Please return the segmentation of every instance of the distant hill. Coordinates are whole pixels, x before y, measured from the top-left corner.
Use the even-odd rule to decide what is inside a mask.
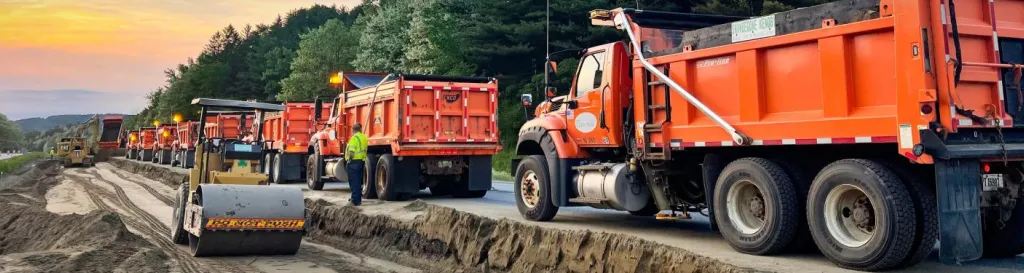
[[[20,126],[22,132],[31,132],[33,131],[44,132],[53,128],[74,124],[84,123],[90,119],[94,114],[89,114],[87,115],[57,115],[44,118],[29,118],[14,121]],[[129,115],[123,115],[126,119],[132,117]],[[106,115],[122,115],[120,114],[103,114]]]

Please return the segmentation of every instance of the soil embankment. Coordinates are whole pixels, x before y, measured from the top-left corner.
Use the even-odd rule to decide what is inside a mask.
[[[504,219],[497,220],[419,201],[409,202],[370,202],[359,208],[330,202],[320,199],[306,199],[309,212],[309,238],[317,242],[332,246],[344,251],[385,259],[407,266],[424,269],[428,272],[751,272],[756,270],[738,267],[684,250],[621,234],[585,231],[572,231],[541,227]],[[152,165],[124,160],[111,160],[111,164],[130,172],[149,177],[168,185],[177,185],[187,177],[182,173]]]
[[[168,272],[167,255],[144,239],[130,232],[116,212],[99,210],[83,214],[58,215],[45,210],[47,191],[58,184],[60,166],[54,161],[38,161],[27,165],[13,175],[5,177],[0,183],[0,271],[7,272]]]

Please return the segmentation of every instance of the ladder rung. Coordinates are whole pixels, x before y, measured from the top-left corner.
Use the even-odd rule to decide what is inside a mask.
[[[656,104],[652,105],[649,105],[648,108],[651,109],[663,109],[667,108],[666,105],[662,104]]]
[[[663,85],[666,83],[664,81],[658,80],[656,81],[648,82],[649,87],[650,86]]]

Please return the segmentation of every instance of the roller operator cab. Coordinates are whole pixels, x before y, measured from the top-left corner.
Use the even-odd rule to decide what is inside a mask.
[[[188,244],[193,256],[278,255],[294,255],[300,247],[306,220],[306,210],[301,190],[293,187],[269,187],[267,175],[259,173],[263,151],[262,136],[250,142],[206,136],[204,131],[199,131],[195,167],[189,170],[189,179],[179,187],[173,213],[170,237],[176,244]],[[193,100],[193,104],[199,106],[205,118],[208,109],[239,109],[252,111],[258,117],[267,112],[274,112],[284,110],[280,105],[241,101],[200,98]]]
[[[736,251],[764,256],[815,247],[838,266],[860,270],[878,270],[909,267],[926,258],[941,237],[940,259],[947,263],[967,262],[984,257],[1011,257],[1024,252],[1024,202],[1018,202],[1024,190],[1024,122],[1015,121],[1021,113],[1020,77],[1024,53],[1024,17],[1014,12],[1024,8],[1020,0],[963,2],[886,0],[882,1],[845,0],[756,18],[742,18],[623,9],[592,11],[593,25],[609,26],[624,31],[628,40],[584,49],[570,90],[560,97],[551,86],[531,117],[520,129],[513,169],[517,207],[525,218],[538,221],[552,220],[561,206],[590,206],[667,219],[687,219],[691,213],[704,213]],[[532,108],[533,95],[523,95],[523,104]]]
[[[435,195],[450,195],[463,198],[481,198],[491,189],[492,156],[502,148],[498,140],[497,119],[497,80],[493,78],[347,72],[338,75],[341,93],[334,99],[326,127],[311,136],[306,164],[306,183],[312,190],[322,190],[325,180],[348,181],[344,151],[355,124],[360,124],[368,140],[363,185],[363,196],[368,199],[377,198],[388,201],[408,199],[415,193],[427,188]],[[317,102],[314,112],[315,120],[321,120],[322,102]]]

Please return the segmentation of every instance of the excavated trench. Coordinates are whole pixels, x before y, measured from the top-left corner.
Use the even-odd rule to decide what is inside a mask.
[[[335,204],[319,199],[305,199],[309,213],[307,238],[346,251],[389,260],[407,266],[423,269],[427,272],[752,272],[757,270],[738,267],[684,250],[622,234],[545,228],[505,219],[497,220],[418,200],[402,205],[395,203],[357,207]],[[184,174],[156,166],[124,160],[114,159],[109,162],[122,169],[148,177],[171,186],[177,185],[188,177]]]

